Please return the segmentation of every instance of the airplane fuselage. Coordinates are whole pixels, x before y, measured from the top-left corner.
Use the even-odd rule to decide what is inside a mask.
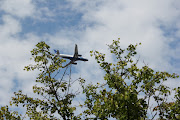
[[[76,61],[80,60],[81,61],[88,61],[88,59],[80,57],[74,57],[73,55],[59,54],[59,58],[60,57],[67,59],[71,59],[70,60],[75,62]]]

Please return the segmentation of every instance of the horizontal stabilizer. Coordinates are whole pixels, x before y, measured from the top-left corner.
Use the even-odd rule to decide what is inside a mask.
[[[77,65],[77,63],[73,63],[71,64]]]

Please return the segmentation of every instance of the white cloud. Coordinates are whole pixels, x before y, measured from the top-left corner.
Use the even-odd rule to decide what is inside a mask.
[[[7,38],[5,43],[1,43],[0,48],[0,60],[1,58],[0,66],[1,70],[0,68],[1,83],[0,88],[3,89],[3,95],[1,94],[3,96],[7,96],[5,97],[1,97],[5,100],[0,102],[3,103],[1,102],[6,102],[7,105],[8,100],[10,100],[10,96],[11,98],[13,92],[12,91],[13,89],[17,90],[21,89],[26,90],[30,87],[32,89],[31,83],[33,82],[36,74],[31,72],[27,73],[28,72],[23,71],[24,66],[29,64],[30,63],[29,59],[30,57],[30,53],[29,51],[31,50],[34,43],[34,41],[33,40],[29,41],[20,41],[16,39],[14,39],[8,40],[11,38]],[[9,97],[9,99],[5,99],[5,98]],[[17,83],[17,87],[16,85]]]
[[[30,52],[35,44],[39,41],[38,37],[36,37],[30,34],[28,34],[22,38],[18,35],[21,31],[22,27],[20,22],[16,19],[11,16],[7,15],[3,15],[5,16],[2,16],[3,24],[0,25],[0,37],[1,35],[0,42],[0,70],[1,82],[0,86],[1,96],[2,97],[0,101],[1,105],[4,104],[8,104],[9,100],[13,93],[12,91],[22,89],[26,90],[30,87],[32,90],[32,86],[29,85],[34,81],[34,80],[29,83],[29,80],[31,80],[35,78],[35,74],[33,73],[27,73],[23,70],[24,66],[29,64],[31,62],[29,61],[28,61],[30,57]]]
[[[20,21],[18,21],[12,17],[8,15],[4,15],[3,17],[2,15],[3,25],[0,25],[0,31],[1,39],[1,43],[3,41],[3,37],[5,37],[17,34],[19,32],[21,32],[21,26],[19,22]]]
[[[10,14],[13,15],[23,18],[29,16],[33,15],[35,9],[33,3],[32,5],[32,0],[5,0],[1,1],[1,3],[0,8],[5,11],[5,12]]]
[[[45,1],[38,1],[38,2],[35,0],[36,1],[28,0],[4,0],[0,1],[0,10],[1,10],[7,14],[20,18],[27,18],[27,17],[31,18],[35,20],[45,21],[49,21],[51,20],[52,22],[53,18],[52,17],[54,16],[56,11],[52,10],[51,10],[47,7],[40,6],[40,4],[44,2]]]

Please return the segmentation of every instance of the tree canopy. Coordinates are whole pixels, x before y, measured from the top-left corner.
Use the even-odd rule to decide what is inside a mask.
[[[114,56],[114,61],[113,63],[106,61],[106,55],[97,51],[90,51],[90,55],[95,57],[95,59],[100,66],[100,67],[104,72],[104,84],[98,83],[98,79],[96,84],[86,84],[86,78],[80,78],[72,80],[70,73],[66,74],[68,66],[64,69],[62,64],[66,61],[50,52],[50,46],[43,42],[39,42],[31,52],[32,56],[32,60],[36,63],[33,65],[25,66],[24,70],[29,71],[39,70],[39,74],[36,78],[37,84],[32,87],[33,92],[39,96],[37,98],[28,96],[21,91],[16,92],[15,91],[9,106],[17,106],[22,105],[26,110],[24,115],[15,111],[11,111],[8,106],[2,106],[0,112],[0,119],[19,119],[19,120],[28,118],[31,119],[53,120],[60,119],[67,120],[74,119],[72,120],[81,119],[99,119],[104,120],[112,118],[120,120],[129,120],[160,119],[180,119],[180,87],[173,89],[163,84],[163,82],[169,79],[174,79],[179,77],[178,74],[159,71],[154,70],[145,64],[141,67],[137,66],[140,61],[136,58],[137,53],[136,49],[139,44],[134,45],[130,44],[126,49],[121,48],[120,43],[120,39],[113,41],[111,45],[108,45],[110,51]],[[72,104],[78,94],[85,94],[85,100],[83,104],[75,105]],[[69,90],[75,81],[79,82],[83,92],[71,91]],[[169,102],[168,99],[173,90],[175,92],[174,99]],[[78,107],[84,108],[80,114],[76,114]],[[152,99],[156,103],[153,107],[150,102]],[[65,77],[67,74],[70,77]]]

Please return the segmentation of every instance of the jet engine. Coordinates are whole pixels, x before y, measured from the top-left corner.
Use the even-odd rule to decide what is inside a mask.
[[[71,64],[77,65],[77,63],[73,63]]]
[[[78,54],[79,58],[80,57],[83,55]]]

